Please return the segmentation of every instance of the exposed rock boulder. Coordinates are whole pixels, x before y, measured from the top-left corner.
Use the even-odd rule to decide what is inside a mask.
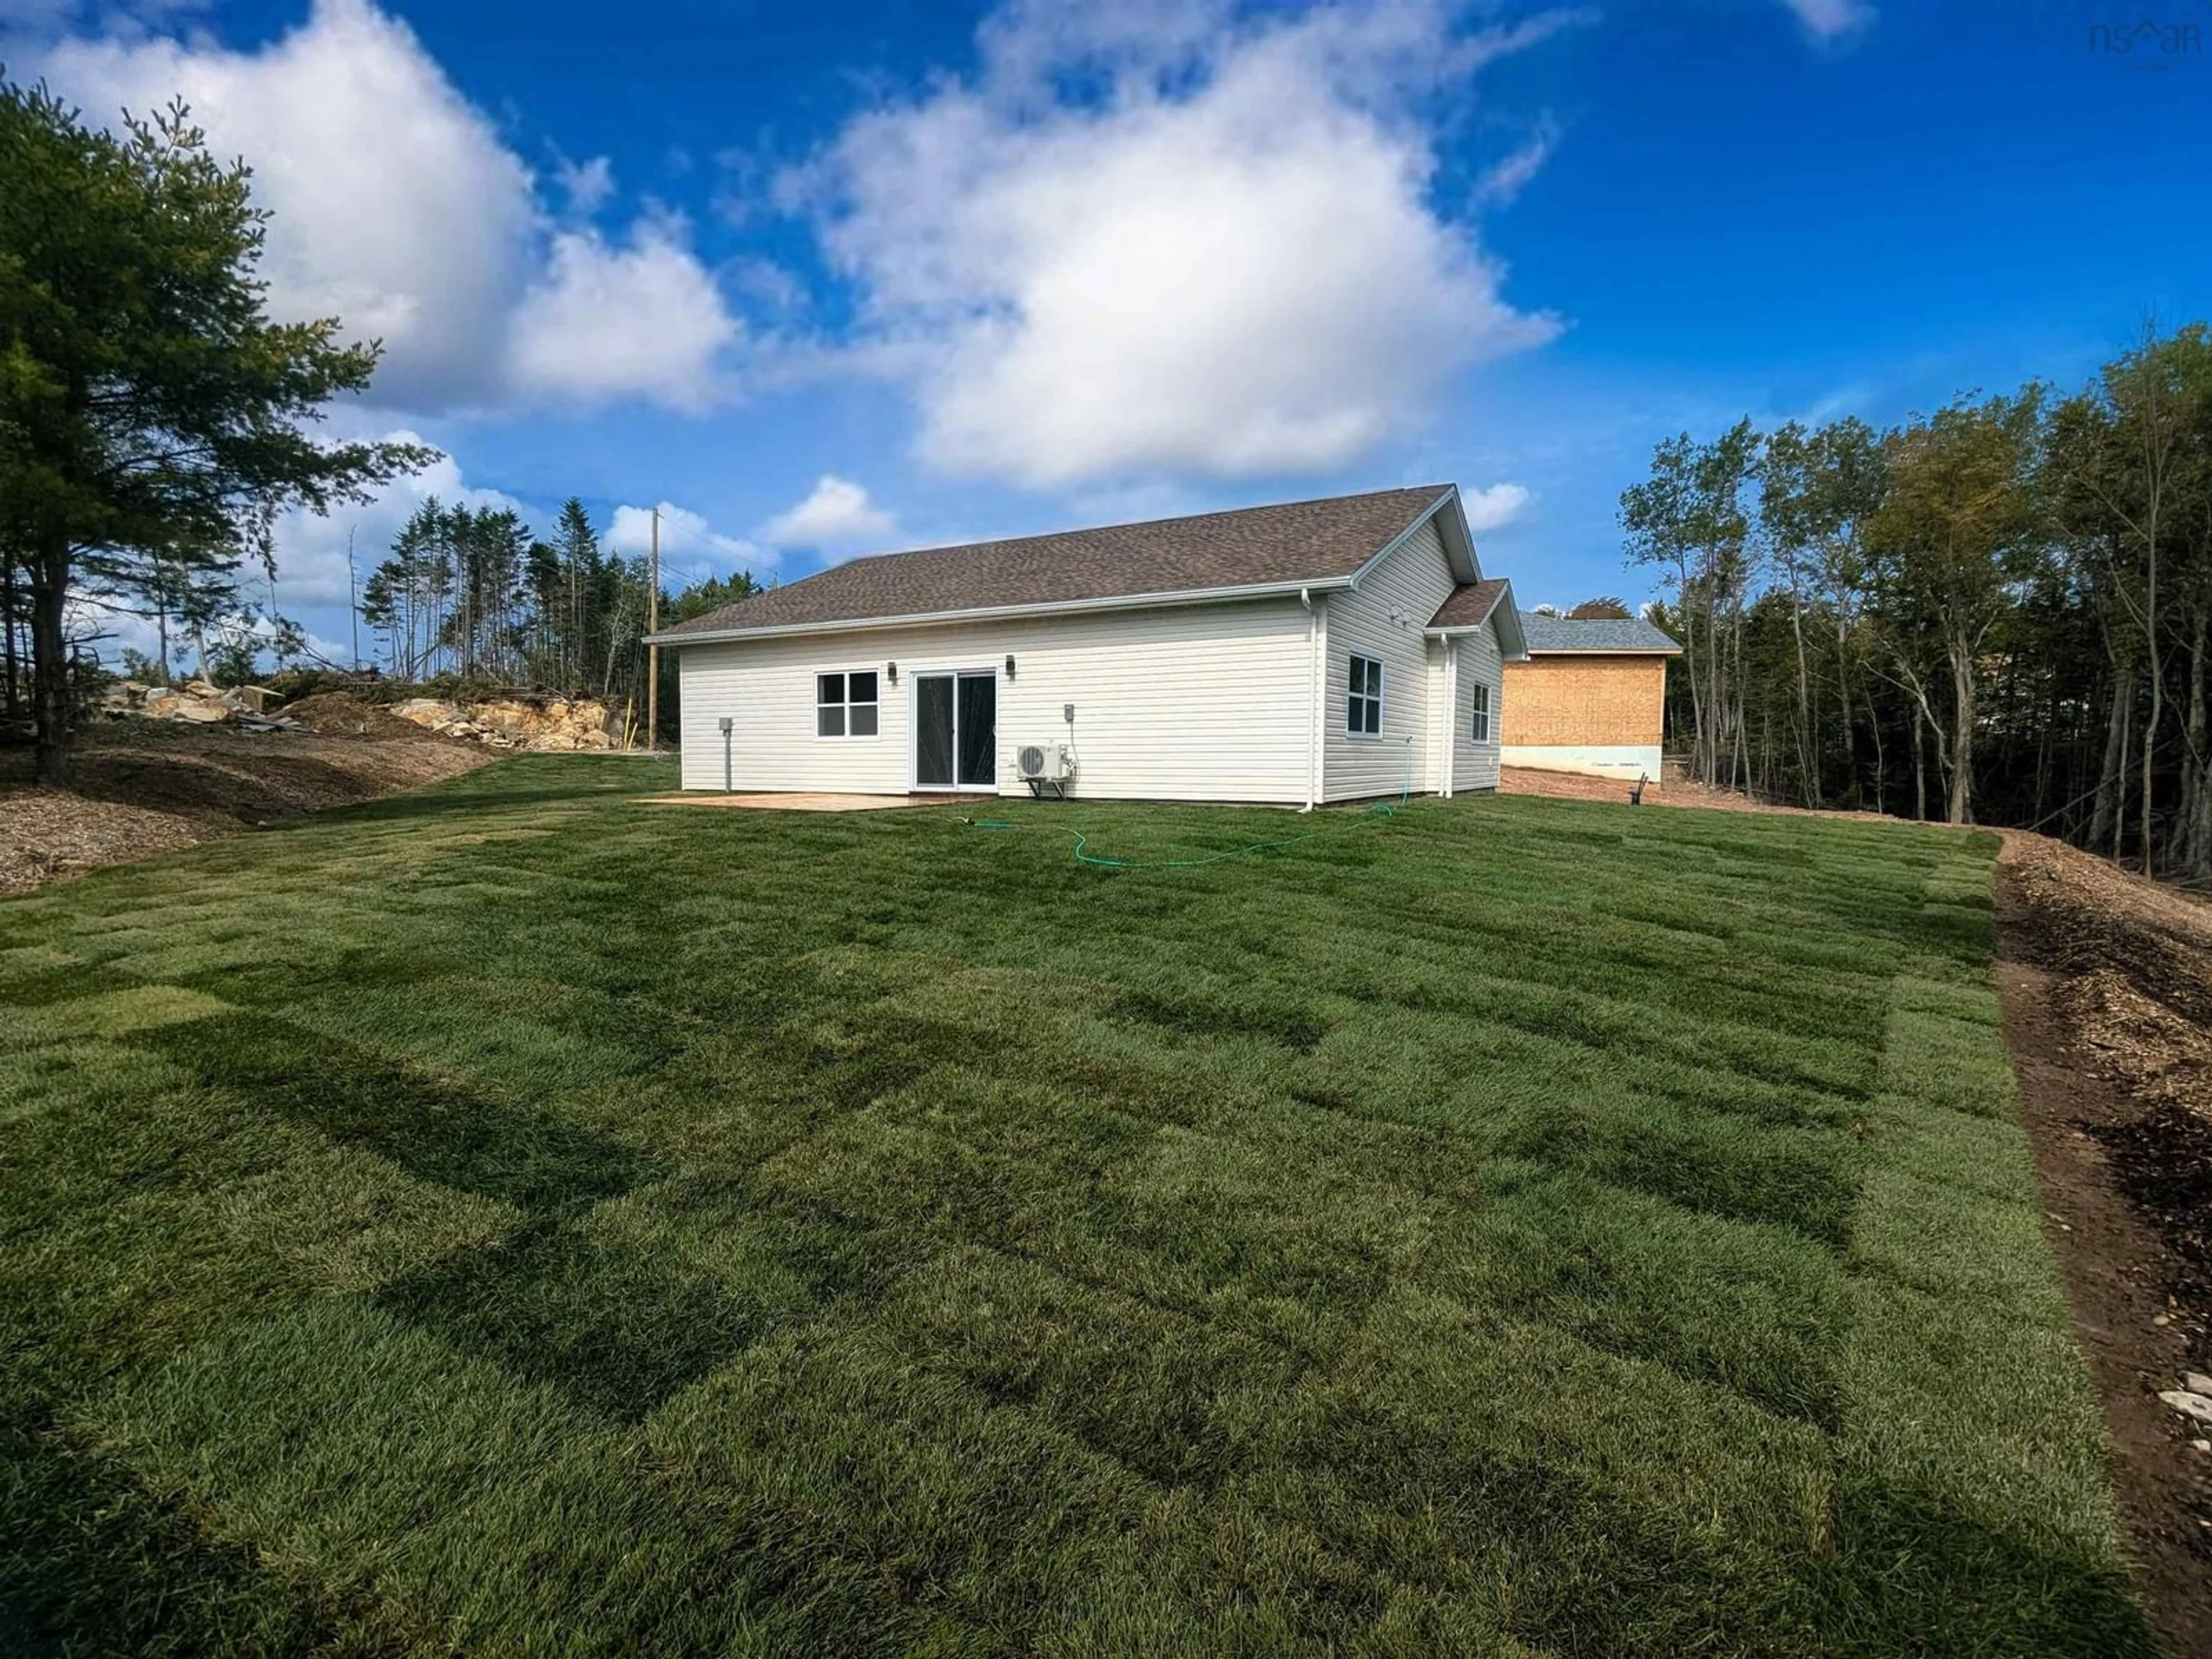
[[[465,738],[494,747],[539,752],[611,750],[616,744],[606,731],[610,713],[604,703],[586,699],[506,697],[464,705],[436,699],[413,699],[393,705],[392,714],[443,735]]]
[[[404,701],[391,706],[390,712],[398,718],[422,727],[435,731],[463,724],[466,718],[459,704],[434,698],[416,698]]]
[[[134,715],[206,724],[225,724],[235,721],[249,706],[232,694],[202,680],[170,686],[151,686],[126,679],[110,687],[101,698],[101,712],[113,718]]]
[[[2159,1393],[2158,1398],[2174,1410],[2199,1421],[2212,1422],[2212,1398],[2188,1390],[2168,1390]]]

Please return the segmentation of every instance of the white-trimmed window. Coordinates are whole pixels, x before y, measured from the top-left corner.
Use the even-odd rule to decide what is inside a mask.
[[[817,679],[817,736],[828,738],[877,736],[878,730],[878,678],[876,670],[819,674]]]
[[[1470,735],[1472,743],[1481,744],[1490,743],[1493,738],[1492,696],[1492,688],[1487,683],[1478,680],[1471,687],[1472,713]]]
[[[1347,733],[1356,736],[1376,736],[1381,732],[1383,702],[1383,665],[1381,660],[1353,652],[1348,657]]]

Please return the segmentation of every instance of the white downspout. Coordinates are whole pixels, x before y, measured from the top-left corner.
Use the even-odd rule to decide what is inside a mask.
[[[1298,599],[1309,615],[1309,757],[1307,801],[1300,810],[1308,813],[1316,809],[1319,795],[1318,780],[1322,760],[1322,733],[1319,668],[1321,648],[1321,612],[1312,601],[1310,587],[1301,586]]]
[[[1446,636],[1446,672],[1443,705],[1445,730],[1443,735],[1443,763],[1442,793],[1448,800],[1453,797],[1455,777],[1455,752],[1459,716],[1457,690],[1459,665],[1456,636]]]

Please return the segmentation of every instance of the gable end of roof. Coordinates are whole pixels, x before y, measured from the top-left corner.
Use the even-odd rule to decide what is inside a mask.
[[[1443,601],[1424,630],[1431,637],[1446,638],[1490,626],[1496,633],[1502,655],[1509,661],[1526,659],[1527,647],[1519,623],[1520,614],[1513,605],[1510,580],[1495,578],[1461,585]]]
[[[1510,590],[1510,584],[1500,577],[1458,586],[1425,625],[1431,632],[1478,627],[1488,621],[1500,601]]]

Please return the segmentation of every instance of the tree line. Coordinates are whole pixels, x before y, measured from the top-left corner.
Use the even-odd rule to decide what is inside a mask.
[[[607,550],[581,500],[572,496],[562,506],[550,537],[537,538],[513,508],[445,505],[434,496],[416,508],[361,587],[357,608],[383,672],[409,682],[448,676],[546,686],[611,699],[636,696],[642,683],[653,576],[649,559]],[[749,572],[694,581],[674,593],[663,586],[658,610],[664,627],[757,592]]]
[[[1759,430],[1747,419],[1703,441],[1681,434],[1656,445],[1649,477],[1623,492],[1619,515],[1631,565],[1656,568],[1668,594],[1650,612],[1685,647],[1669,684],[1669,727],[1695,779],[1789,802],[2043,829],[2156,873],[2212,879],[2212,337],[2194,324],[2145,337],[2070,394],[2036,383],[2006,394],[1968,396],[1884,431],[1854,418]]]

